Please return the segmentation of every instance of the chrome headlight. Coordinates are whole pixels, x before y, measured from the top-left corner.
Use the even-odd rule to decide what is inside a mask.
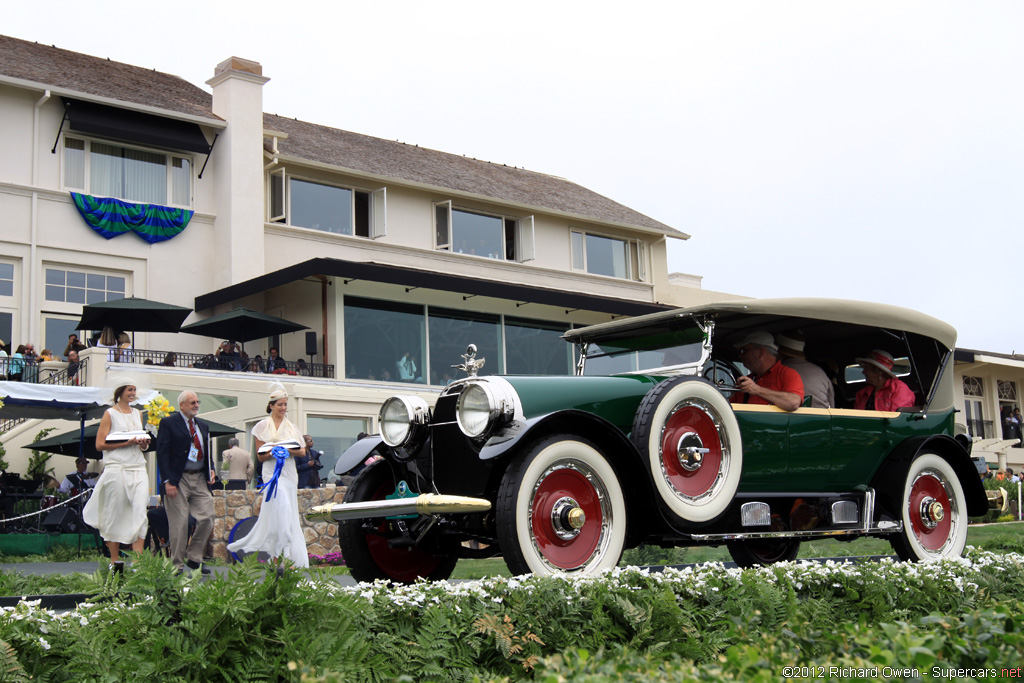
[[[379,413],[380,432],[383,441],[392,448],[401,448],[413,443],[421,441],[425,437],[430,418],[430,408],[423,399],[413,396],[393,396],[385,401]]]
[[[457,404],[457,421],[461,431],[472,439],[484,436],[495,428],[502,426],[513,418],[515,411],[515,403],[514,396],[505,395],[504,385],[475,382],[467,385],[460,394]]]

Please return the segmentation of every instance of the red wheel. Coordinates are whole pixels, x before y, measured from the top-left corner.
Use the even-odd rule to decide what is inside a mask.
[[[434,555],[417,546],[393,547],[389,540],[402,535],[398,520],[379,519],[346,520],[339,522],[339,540],[343,557],[354,579],[367,582],[383,579],[399,583],[413,583],[419,578],[434,580],[448,579],[457,563],[457,557],[450,555]],[[397,483],[393,477],[389,463],[379,460],[361,472],[346,493],[344,503],[374,500],[384,500],[386,496],[394,492]],[[367,523],[373,525],[372,531],[366,528]]]
[[[722,514],[729,506],[737,489],[742,468],[742,446],[738,423],[731,408],[720,392],[705,380],[689,377],[680,377],[663,381],[650,391],[639,407],[634,421],[631,438],[639,450],[646,455],[657,490],[665,504],[682,519],[691,522],[708,522]]]
[[[967,526],[965,498],[962,485],[953,469],[945,459],[933,453],[923,453],[913,460],[908,470],[903,490],[901,507],[903,526],[902,533],[891,540],[894,549],[901,559],[913,561],[931,561],[961,555],[966,543]]]
[[[570,572],[588,574],[616,566],[624,548],[626,516],[625,503],[619,483],[612,467],[590,443],[563,435],[544,439],[520,456],[505,473],[498,497],[496,514],[499,540],[506,562],[513,574]]]

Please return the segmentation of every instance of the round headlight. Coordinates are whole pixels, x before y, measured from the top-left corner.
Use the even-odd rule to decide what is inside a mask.
[[[387,445],[393,448],[401,448],[412,442],[419,440],[429,421],[429,408],[424,400],[413,396],[393,396],[385,401],[379,413],[380,430],[382,439]]]

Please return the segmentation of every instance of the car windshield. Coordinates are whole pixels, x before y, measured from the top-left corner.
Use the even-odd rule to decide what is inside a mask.
[[[693,340],[694,334],[692,330],[657,335],[589,344],[587,351],[587,362],[583,375],[620,375],[626,373],[639,373],[680,366],[695,366],[700,360],[703,343],[701,338]]]

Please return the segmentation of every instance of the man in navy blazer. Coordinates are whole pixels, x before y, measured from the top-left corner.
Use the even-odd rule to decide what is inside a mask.
[[[205,549],[213,528],[214,502],[209,486],[216,481],[215,465],[210,444],[208,426],[196,417],[199,411],[200,401],[194,392],[186,390],[178,396],[179,412],[161,419],[156,442],[156,447],[159,470],[162,481],[161,485],[169,526],[169,539],[173,564],[180,573],[186,565],[190,570],[208,574],[211,570],[201,565]],[[188,537],[188,522],[190,513],[197,521],[191,541]]]

